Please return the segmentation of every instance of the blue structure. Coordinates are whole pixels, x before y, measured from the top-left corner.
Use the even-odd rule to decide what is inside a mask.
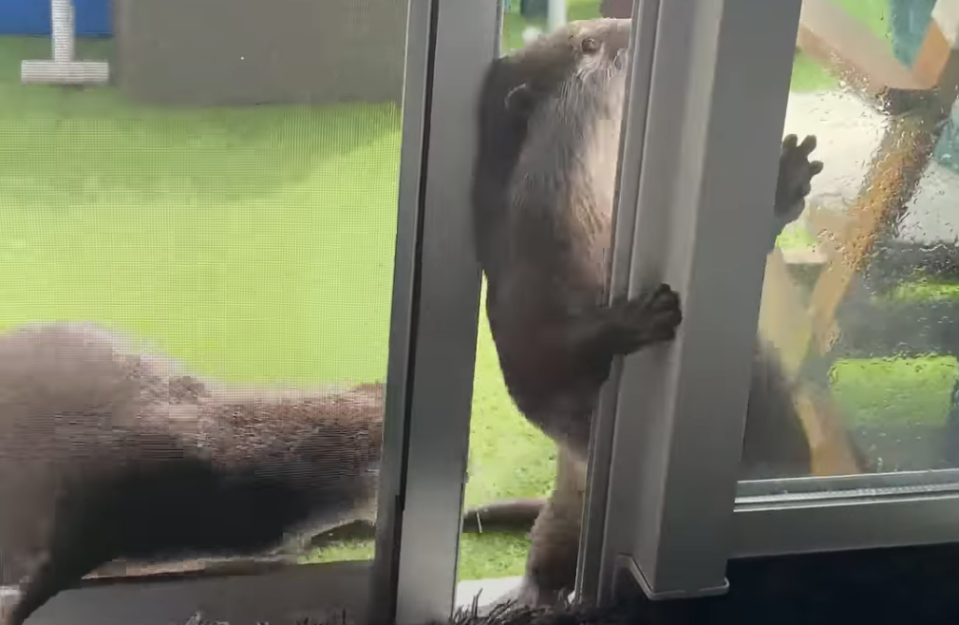
[[[930,22],[935,0],[890,0],[892,34],[894,55],[904,64],[911,65],[920,47]],[[943,129],[942,134],[935,148],[934,155],[935,160],[952,171],[959,172],[959,131],[954,113]]]
[[[49,36],[51,31],[51,13],[49,0],[0,0],[0,35]],[[112,36],[111,0],[73,0],[77,32],[78,36]]]

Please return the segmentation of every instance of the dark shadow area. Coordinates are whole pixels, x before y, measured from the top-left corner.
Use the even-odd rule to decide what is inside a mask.
[[[897,548],[750,559],[732,562],[727,570],[731,589],[726,596],[686,601],[651,602],[641,597],[623,603],[619,609],[629,611],[629,622],[656,625],[770,624],[783,625],[878,625],[882,624],[945,625],[959,622],[959,545]]]

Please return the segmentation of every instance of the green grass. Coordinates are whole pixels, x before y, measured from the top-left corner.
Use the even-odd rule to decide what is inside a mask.
[[[32,320],[95,319],[142,337],[201,373],[232,381],[302,383],[382,380],[386,370],[400,138],[400,112],[392,106],[306,107],[261,107],[237,109],[175,110],[134,106],[112,90],[20,86],[18,76],[20,59],[49,55],[45,40],[0,38],[0,258],[5,272],[0,284],[0,330]],[[473,504],[505,497],[546,494],[553,474],[551,445],[519,416],[506,393],[484,316],[478,348],[467,502]],[[524,536],[466,537],[460,566],[463,578],[521,573],[526,540]],[[370,557],[372,544],[342,543],[309,558],[317,560]],[[102,42],[81,42],[81,54],[95,59],[110,52]]]
[[[922,423],[933,425],[940,424],[951,407],[951,388],[959,373],[955,357],[930,356],[921,358],[882,358],[839,361],[831,371],[831,383],[835,393],[836,402],[846,422],[865,426],[879,424],[889,427]]]
[[[832,0],[837,4],[879,36],[885,39],[891,49],[891,39],[889,9],[888,0]],[[793,92],[816,91],[833,89],[839,86],[839,81],[804,53],[798,50],[794,62],[791,88]]]
[[[76,90],[19,85],[19,60],[49,54],[46,40],[0,38],[0,259],[5,272],[0,284],[0,329],[38,319],[95,319],[142,336],[200,373],[232,381],[310,383],[382,380],[386,371],[400,132],[400,113],[392,106],[305,107],[175,110],[132,105],[111,89]],[[518,415],[504,388],[485,316],[480,322],[466,504],[547,493],[553,476],[553,446]],[[834,369],[833,388],[851,419],[893,421],[943,418],[955,372],[953,359],[845,361]],[[524,535],[464,536],[459,569],[463,579],[521,574],[527,546]],[[794,91],[833,87],[836,83],[799,54],[792,74]],[[371,543],[341,542],[306,559],[317,562],[371,557]],[[884,0],[844,0],[876,32],[885,32]],[[505,21],[504,37],[509,47],[521,47],[524,24],[516,5]],[[595,18],[599,1],[569,0],[569,19]],[[110,54],[107,43],[81,41],[80,51],[93,58]],[[811,235],[795,228],[784,234],[781,245],[809,245]],[[923,297],[921,289],[903,296]]]

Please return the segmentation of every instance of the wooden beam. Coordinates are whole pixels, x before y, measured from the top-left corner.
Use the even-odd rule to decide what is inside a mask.
[[[799,415],[809,442],[811,457],[811,473],[818,476],[856,475],[861,473],[865,467],[860,467],[844,423],[832,402],[820,399],[810,385],[800,384],[794,394],[794,404]]]
[[[790,382],[795,381],[805,358],[812,333],[811,319],[808,310],[792,280],[782,251],[776,247],[767,258],[759,318],[759,330],[761,335],[772,343],[777,349],[783,370]]]
[[[857,277],[876,240],[884,233],[889,233],[915,191],[959,91],[959,0],[939,0],[914,68],[906,70],[892,58],[888,47],[849,15],[826,0],[804,0],[799,40],[803,49],[875,97],[891,98],[894,105],[917,107],[908,114],[892,117],[858,198],[841,222],[820,214],[818,221],[831,230],[826,236],[817,236],[830,258],[810,296],[809,317],[786,310],[799,304],[798,294],[788,292],[791,286],[781,258],[769,257],[760,323],[767,336],[781,349],[787,373],[795,379],[812,343],[823,353],[829,350],[837,335],[835,315],[853,280]],[[857,472],[856,459],[842,423],[830,401],[805,381],[797,381],[800,385],[793,395],[813,453],[813,470],[817,475]],[[767,295],[775,301],[766,303]]]
[[[767,257],[766,272],[760,310],[759,333],[776,347],[784,374],[793,386],[792,401],[803,425],[810,449],[813,475],[824,476],[857,474],[861,472],[842,420],[828,398],[815,390],[811,384],[797,378],[806,355],[812,332],[812,322],[807,309],[792,280],[782,252],[777,248]]]
[[[869,252],[885,226],[894,222],[910,200],[928,162],[941,129],[941,124],[931,124],[926,116],[915,115],[893,120],[884,137],[860,194],[849,210],[845,231],[829,233],[836,241],[835,252],[814,287],[811,301],[815,339],[820,353],[827,352],[835,338],[834,320],[836,311],[857,273],[862,269]]]
[[[800,49],[845,82],[864,92],[877,101],[882,101],[888,110],[901,112],[916,106],[934,85],[935,81],[923,80],[895,58],[889,45],[860,22],[829,0],[803,0],[797,44]]]

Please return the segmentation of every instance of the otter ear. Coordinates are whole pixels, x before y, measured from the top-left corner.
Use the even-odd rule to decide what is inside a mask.
[[[533,93],[528,84],[524,83],[512,89],[507,95],[505,99],[505,108],[512,114],[517,117],[525,118],[531,113],[534,103]]]

